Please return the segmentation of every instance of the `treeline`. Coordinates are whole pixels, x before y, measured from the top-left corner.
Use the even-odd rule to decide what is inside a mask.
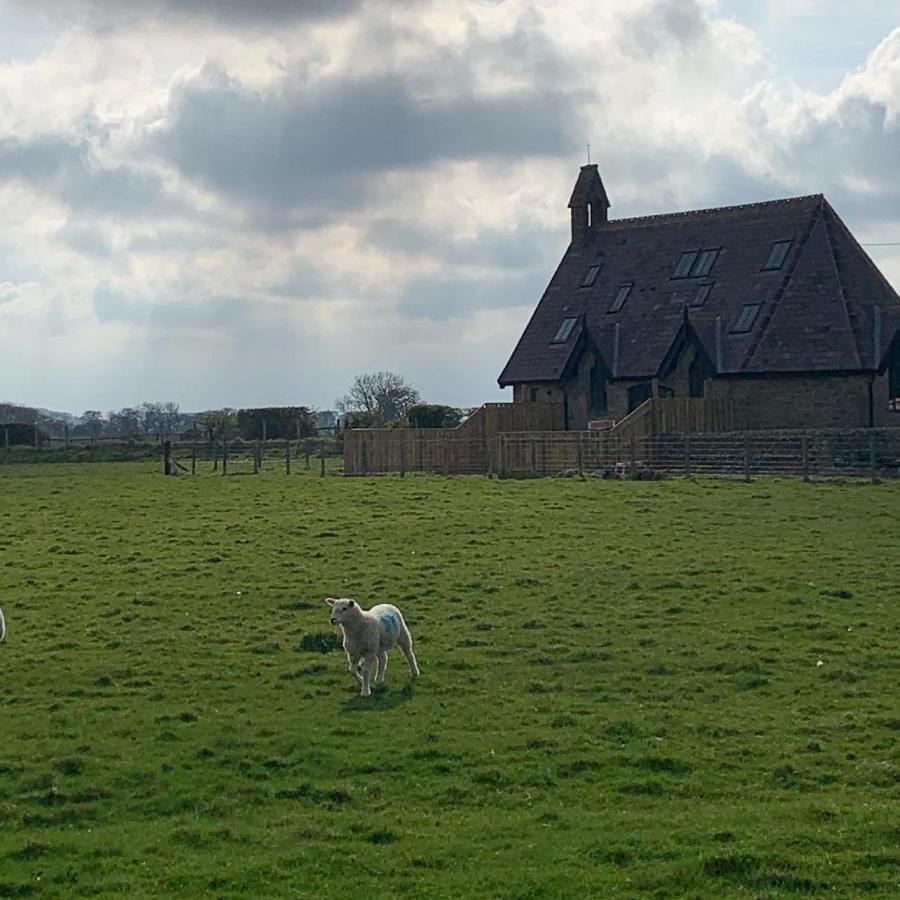
[[[81,441],[117,440],[132,443],[182,438],[211,441],[240,437],[246,440],[286,438],[301,439],[337,426],[337,415],[331,411],[315,411],[303,406],[244,409],[225,408],[191,413],[183,413],[175,402],[145,402],[135,407],[126,407],[106,413],[98,410],[87,410],[79,416],[9,403],[0,403],[0,446],[7,439],[11,445],[44,445],[51,439]]]

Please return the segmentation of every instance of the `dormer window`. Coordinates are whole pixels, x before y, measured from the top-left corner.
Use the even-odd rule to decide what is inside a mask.
[[[710,248],[685,251],[679,259],[673,272],[672,278],[703,277],[709,275],[719,252],[719,248]]]
[[[597,264],[590,267],[581,284],[581,287],[588,287],[593,285],[601,269],[601,264]]]
[[[737,319],[731,329],[731,333],[746,333],[750,331],[757,317],[761,304],[745,304]]]
[[[563,319],[551,343],[565,343],[571,335],[577,321],[577,317],[568,317]]]
[[[632,282],[620,286],[617,291],[608,311],[610,313],[618,312],[623,307],[629,296],[633,286]]]
[[[792,244],[791,240],[774,242],[768,258],[763,268],[765,270],[777,270],[782,267]]]

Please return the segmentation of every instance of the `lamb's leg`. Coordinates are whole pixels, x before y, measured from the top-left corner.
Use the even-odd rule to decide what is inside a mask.
[[[376,660],[375,655],[363,658],[361,668],[362,676],[361,680],[362,684],[361,696],[369,696],[371,693],[370,680],[371,682],[371,672]]]
[[[408,630],[404,630],[398,637],[397,643],[407,660],[413,678],[419,678],[420,672],[412,646],[412,640]]]
[[[382,685],[384,682],[388,661],[388,656],[387,651],[381,650],[377,657],[376,685]]]
[[[347,656],[348,662],[348,670],[361,685],[362,682],[362,677],[360,676],[358,662],[348,652]]]

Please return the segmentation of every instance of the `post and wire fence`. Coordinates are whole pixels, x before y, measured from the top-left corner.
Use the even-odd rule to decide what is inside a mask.
[[[166,475],[186,474],[190,475],[207,474],[236,475],[266,472],[290,474],[295,473],[316,473],[322,476],[340,473],[341,448],[339,439],[310,438],[298,440],[265,440],[249,441],[238,439],[209,441],[165,441],[162,448],[163,470]]]

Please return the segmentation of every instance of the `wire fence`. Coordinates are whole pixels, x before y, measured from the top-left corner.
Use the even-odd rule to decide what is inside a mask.
[[[224,475],[255,474],[265,471],[286,473],[318,471],[321,476],[339,471],[334,462],[341,457],[341,448],[339,439],[321,439],[293,440],[277,440],[249,442],[240,440],[208,442],[164,442],[161,452],[164,473],[168,475],[187,474],[220,474]]]

